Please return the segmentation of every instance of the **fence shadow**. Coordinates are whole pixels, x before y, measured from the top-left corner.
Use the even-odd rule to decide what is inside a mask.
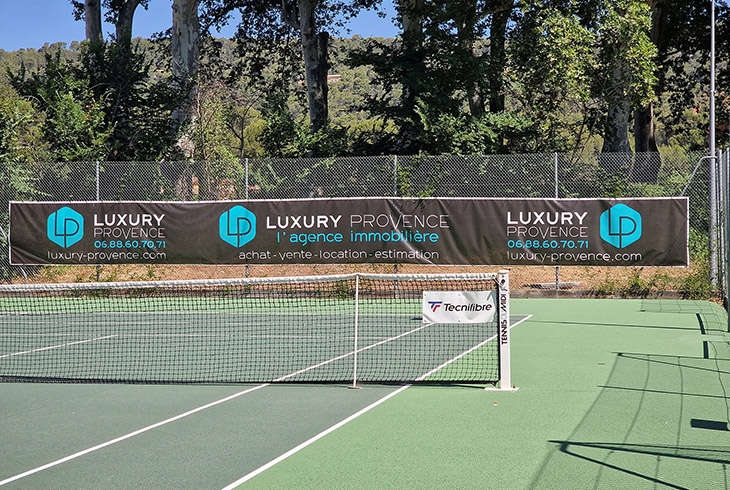
[[[730,489],[730,476],[726,473],[730,462],[730,441],[726,424],[730,418],[730,360],[726,359],[619,353],[616,358],[609,378],[588,412],[567,438],[550,440],[551,449],[531,483],[533,489],[561,488],[567,489],[606,488],[701,488]]]

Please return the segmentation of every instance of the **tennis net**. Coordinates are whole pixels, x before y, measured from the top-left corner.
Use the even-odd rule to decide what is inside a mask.
[[[157,383],[324,382],[497,382],[504,373],[500,363],[508,333],[508,281],[506,271],[499,274],[444,274],[422,275],[351,274],[335,276],[229,279],[225,280],[25,285],[0,285],[0,380]],[[491,291],[497,314],[493,320],[477,323],[437,323],[424,321],[424,291]]]

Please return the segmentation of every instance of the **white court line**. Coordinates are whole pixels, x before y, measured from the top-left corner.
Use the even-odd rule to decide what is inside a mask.
[[[488,343],[496,338],[498,334],[497,334],[487,339],[463,352],[451,359],[421,376],[416,379],[416,381],[423,381],[429,376],[433,374],[468,354]],[[514,327],[527,320],[534,315],[527,315],[527,316],[516,322],[510,325],[510,330]]]
[[[272,383],[264,383],[194,409],[111,440],[86,449],[65,457],[0,481],[0,487],[4,485],[75,459],[167,424],[239,397],[270,385]],[[410,387],[412,385],[406,385],[387,395],[308,440],[227,486],[222,490],[229,490],[266,470],[323,437],[346,424],[375,407]],[[389,339],[364,347],[358,351],[366,350],[425,328],[430,325],[427,324]],[[277,381],[286,379],[294,375],[313,369],[315,365],[295,373],[279,378]],[[320,366],[353,354],[352,352],[316,365]],[[527,319],[527,317],[511,326],[510,328]],[[61,346],[48,347],[50,348],[61,347]],[[81,341],[87,342],[92,340]]]
[[[377,406],[411,386],[412,385],[406,385],[387,395],[336,424],[316,435],[285,453],[225,487],[221,490],[231,490],[268,469],[292,455],[296,453],[337,429]]]
[[[24,351],[18,352],[2,355],[0,355],[0,359],[16,356],[34,353],[44,351],[61,348],[69,346],[87,343],[117,337],[117,335],[109,335],[105,336],[89,339],[50,346]]]
[[[0,486],[4,485],[47,469],[69,461],[92,452],[122,441],[169,423],[173,422],[201,411],[231,400],[269,385],[271,383],[265,383],[237,393],[186,412],[127,434],[120,437],[103,443],[52,462],[17,475],[0,481]]]
[[[195,409],[163,421],[138,430],[115,439],[87,449],[50,463],[1,481],[0,486],[58,465],[92,452],[122,441],[179,419],[233,399],[245,394],[264,387],[270,385],[270,383],[265,383]],[[343,355],[279,378],[274,381],[281,381],[288,378],[353,354],[351,351],[350,353]],[[426,327],[423,326],[401,334],[395,337],[364,347],[358,351],[365,350],[395,339],[399,338]],[[385,401],[390,396],[386,396],[380,402]],[[392,396],[406,387],[389,395]],[[344,420],[340,425],[346,423]],[[374,407],[379,402],[375,402]]]
[[[290,450],[223,488],[222,490],[232,490],[254,477],[265,471],[303,449],[337,429],[341,427],[375,407],[408,388],[413,385],[408,384],[389,394],[361,410],[329,428]],[[419,381],[426,376],[449,364],[469,352],[473,351],[477,347],[474,347],[463,353],[439,367],[418,378]],[[529,315],[510,325],[510,329],[531,318],[534,315]],[[494,336],[478,345],[480,346],[497,337]]]
[[[426,324],[393,337],[388,338],[379,342],[377,342],[361,348],[356,351],[352,351],[309,367],[302,369],[279,378],[275,379],[274,382],[279,382],[314,369],[355,354],[355,352],[359,353],[372,348],[398,339],[427,327],[432,324]]]

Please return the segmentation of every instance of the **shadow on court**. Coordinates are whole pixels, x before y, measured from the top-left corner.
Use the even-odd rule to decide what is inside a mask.
[[[533,481],[532,488],[583,488],[606,489],[631,488],[726,489],[730,487],[730,434],[727,427],[730,411],[730,357],[708,359],[692,357],[620,353],[616,355],[609,379],[590,409],[566,440],[551,440],[552,449]]]

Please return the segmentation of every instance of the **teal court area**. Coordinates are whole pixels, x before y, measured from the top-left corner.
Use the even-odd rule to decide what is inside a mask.
[[[719,304],[676,300],[512,299],[511,312],[516,324],[512,330],[512,381],[520,389],[515,392],[485,392],[482,385],[394,385],[364,384],[361,390],[348,389],[347,384],[146,385],[142,384],[72,384],[7,382],[0,384],[0,487],[11,489],[46,488],[184,488],[318,489],[327,488],[654,489],[659,488],[724,489],[729,487],[730,441],[729,421],[730,353],[727,341],[727,316]]]

